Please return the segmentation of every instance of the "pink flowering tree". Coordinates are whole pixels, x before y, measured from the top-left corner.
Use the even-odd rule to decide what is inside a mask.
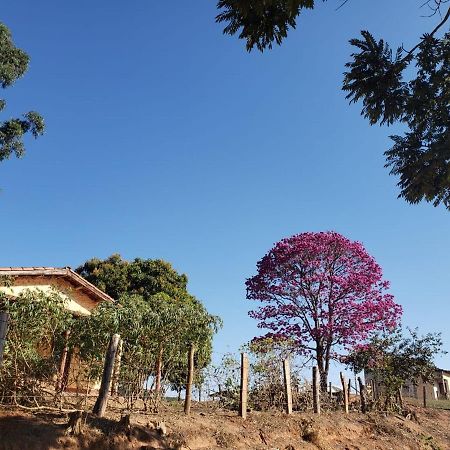
[[[257,263],[257,274],[246,281],[247,298],[259,302],[260,306],[248,314],[259,321],[258,327],[269,331],[263,337],[292,341],[299,353],[312,356],[316,359],[321,381],[321,390],[326,391],[330,361],[337,356],[337,350],[349,348],[366,341],[373,332],[395,328],[398,324],[402,310],[387,291],[389,283],[383,280],[381,268],[359,242],[354,242],[335,232],[300,233],[280,241]]]

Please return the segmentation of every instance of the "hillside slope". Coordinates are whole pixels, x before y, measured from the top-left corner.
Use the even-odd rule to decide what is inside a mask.
[[[280,413],[250,413],[246,422],[231,412],[203,409],[197,406],[191,417],[186,417],[179,411],[169,408],[157,415],[131,415],[131,427],[125,428],[118,425],[119,414],[111,414],[103,420],[88,416],[82,436],[65,436],[67,415],[62,413],[33,414],[16,410],[0,410],[0,450],[79,449],[117,450],[122,449],[135,449],[146,450],[159,449],[200,450],[229,448],[238,450],[243,449],[263,450],[272,449],[288,450],[299,449],[346,449],[351,450],[374,449],[419,449],[450,450],[450,411],[413,408],[418,420],[406,419],[398,415],[369,414],[365,415],[354,412],[346,416],[341,412],[325,413],[319,417],[311,414],[294,414],[290,416]],[[158,429],[160,422],[165,423]]]

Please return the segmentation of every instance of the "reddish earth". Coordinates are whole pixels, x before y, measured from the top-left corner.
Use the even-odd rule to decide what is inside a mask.
[[[274,450],[321,449],[325,450],[344,449],[352,450],[363,449],[412,449],[450,450],[450,411],[412,407],[417,417],[417,421],[394,415],[373,414],[363,415],[354,411],[347,416],[339,412],[325,413],[320,416],[298,413],[288,416],[279,412],[267,413],[252,412],[245,421],[232,412],[208,408],[204,406],[196,405],[190,417],[186,417],[177,406],[166,407],[160,414],[131,414],[131,427],[125,429],[117,424],[121,413],[109,413],[108,417],[103,419],[88,416],[81,435],[77,436],[66,435],[67,414],[57,412],[33,413],[20,410],[0,410],[0,450],[82,449],[114,450],[127,449],[153,450],[158,449],[200,450],[229,448],[233,449]],[[166,429],[165,435],[158,427],[159,422],[163,422]]]

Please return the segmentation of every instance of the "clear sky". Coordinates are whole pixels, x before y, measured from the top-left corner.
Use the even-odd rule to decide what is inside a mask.
[[[222,35],[221,26],[214,24],[215,1],[81,0],[76,2],[18,0],[3,2],[0,19],[11,29],[16,43],[31,55],[30,71],[14,87],[0,93],[10,102],[2,117],[36,109],[44,115],[47,126],[45,137],[29,142],[26,157],[0,163],[1,266],[76,266],[94,256],[103,258],[119,251],[123,257],[164,258],[189,276],[189,288],[214,313],[224,318],[224,327],[215,340],[216,355],[237,348],[258,333],[254,321],[246,316],[252,304],[245,300],[244,280],[255,273],[255,264],[277,240],[302,231],[334,230],[363,243],[383,268],[398,302],[405,308],[404,323],[428,331],[443,331],[446,348],[450,351],[449,308],[449,212],[424,203],[414,207],[397,198],[396,180],[383,167],[383,151],[389,147],[388,135],[396,130],[371,126],[359,115],[359,106],[349,106],[340,89],[345,64],[351,51],[348,41],[363,29],[407,48],[416,44],[421,33],[432,30],[438,19],[421,17],[428,12],[419,9],[420,0],[354,0],[336,12],[338,2],[331,0],[304,14],[283,46],[266,53],[246,52],[242,41]],[[437,362],[449,370],[450,359],[448,355]]]

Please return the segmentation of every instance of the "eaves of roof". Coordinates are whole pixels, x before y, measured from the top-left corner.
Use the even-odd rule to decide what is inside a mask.
[[[52,277],[62,278],[71,283],[74,287],[82,290],[89,295],[95,300],[99,302],[102,301],[115,302],[111,297],[75,272],[69,267],[60,268],[46,267],[0,267],[0,276],[4,276],[19,277],[23,276],[40,277]]]

